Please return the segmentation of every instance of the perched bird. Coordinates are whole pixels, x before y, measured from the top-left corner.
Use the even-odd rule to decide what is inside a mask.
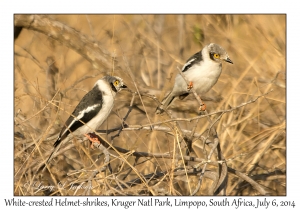
[[[116,93],[127,87],[123,82],[121,78],[114,76],[105,76],[97,81],[94,86],[92,90],[87,93],[81,100],[71,115],[67,120],[64,125],[57,139],[54,144],[54,148],[48,159],[46,163],[49,163],[52,159],[54,154],[58,151],[61,146],[67,142],[74,136],[83,135],[88,133],[93,132],[106,120],[112,109],[114,104],[114,100]],[[41,168],[45,169],[45,165]]]
[[[183,77],[179,74],[176,76],[174,86],[171,92],[165,96],[165,97],[162,101],[162,105],[157,108],[156,114],[160,114],[164,112],[168,107],[177,95],[181,100],[185,98],[190,93],[190,89],[193,88],[197,94],[201,95],[207,92],[214,86],[218,79],[221,73],[222,69],[222,60],[233,64],[228,55],[226,51],[220,46],[214,43],[209,43],[211,44],[205,46],[202,50],[198,52],[188,59],[182,69],[182,73],[184,74],[188,81],[186,82]]]

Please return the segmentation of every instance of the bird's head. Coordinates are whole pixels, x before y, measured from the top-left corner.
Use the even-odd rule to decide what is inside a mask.
[[[120,77],[114,76],[105,76],[103,79],[107,81],[110,85],[113,91],[114,90],[116,92],[118,92],[122,90],[123,89],[127,88],[127,87],[123,82],[123,81]]]
[[[229,57],[229,56],[225,50],[220,46],[214,43],[212,43],[207,46],[208,47],[208,51],[211,59],[217,62],[222,63],[220,62],[225,61],[229,63],[233,64],[233,63]]]

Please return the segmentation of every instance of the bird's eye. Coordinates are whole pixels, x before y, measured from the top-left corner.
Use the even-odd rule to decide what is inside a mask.
[[[214,58],[218,58],[217,59],[221,56],[220,55],[215,53],[214,56]]]
[[[119,81],[117,79],[114,83],[115,86],[118,86],[119,85]]]

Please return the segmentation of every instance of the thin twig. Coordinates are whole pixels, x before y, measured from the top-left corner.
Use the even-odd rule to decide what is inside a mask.
[[[126,114],[122,120],[122,124],[119,129],[117,134],[111,137],[111,140],[115,139],[114,138],[119,136],[123,129],[126,125],[125,122],[127,119],[132,110],[133,106],[134,99],[136,94],[138,93],[134,92],[132,95],[131,103],[130,104],[128,110]]]

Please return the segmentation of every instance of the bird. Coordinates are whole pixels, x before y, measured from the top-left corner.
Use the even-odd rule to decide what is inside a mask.
[[[216,83],[221,73],[222,69],[222,61],[224,61],[233,64],[227,52],[219,45],[214,43],[211,43],[205,46],[204,46],[202,50],[196,53],[187,60],[181,71],[185,76],[188,81],[186,82],[183,77],[179,74],[177,74],[172,91],[167,94],[162,101],[160,106],[158,106],[156,110],[156,114],[161,114],[166,110],[176,97],[182,100],[189,95],[191,87],[192,87],[199,96],[209,91]]]
[[[113,107],[114,103],[114,99],[117,93],[123,89],[127,88],[122,79],[116,76],[105,76],[98,80],[93,87],[89,92],[85,94],[72,113],[66,121],[59,134],[53,146],[54,147],[52,152],[47,159],[46,164],[42,165],[38,171],[45,169],[47,164],[51,161],[54,155],[59,149],[63,145],[75,136],[82,135],[93,132],[106,120],[110,113]]]

